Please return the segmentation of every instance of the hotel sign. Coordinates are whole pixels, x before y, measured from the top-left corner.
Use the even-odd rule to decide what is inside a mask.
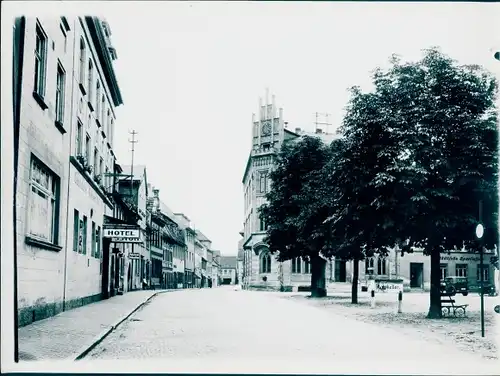
[[[141,237],[141,231],[138,226],[116,225],[110,225],[104,227],[103,232],[103,237],[110,238],[112,242],[117,243],[143,243],[143,239]]]

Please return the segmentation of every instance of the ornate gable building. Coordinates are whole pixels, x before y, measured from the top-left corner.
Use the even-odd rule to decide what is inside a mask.
[[[266,224],[259,218],[258,210],[266,201],[265,195],[272,188],[269,174],[275,163],[277,154],[284,143],[295,141],[307,135],[320,137],[324,142],[332,142],[338,135],[323,132],[319,130],[315,133],[308,133],[297,127],[294,133],[288,129],[283,117],[283,109],[276,107],[274,94],[270,102],[267,94],[265,105],[260,99],[259,108],[259,116],[253,115],[252,124],[252,146],[243,175],[244,201],[243,258],[241,275],[243,288],[265,288],[278,289],[282,286],[289,289],[293,286],[308,286],[310,282],[310,268],[307,262],[300,259],[279,263],[269,252],[269,248],[265,242],[266,230]],[[330,269],[328,276],[333,273]]]

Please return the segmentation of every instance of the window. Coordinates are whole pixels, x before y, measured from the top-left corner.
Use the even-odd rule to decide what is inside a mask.
[[[56,122],[62,124],[64,123],[64,119],[65,85],[65,73],[64,69],[60,63],[58,63],[57,71],[56,92]]]
[[[93,161],[94,167],[94,176],[97,176],[98,174],[98,166],[99,160],[98,151],[97,147],[95,147],[94,152],[94,157]]]
[[[444,264],[440,264],[441,281],[442,280],[444,280],[448,275],[448,271],[447,273],[448,267],[448,266],[445,262]]]
[[[302,262],[300,257],[299,257],[292,259],[292,273],[297,274],[301,273],[301,266]]]
[[[113,145],[114,128],[113,118],[111,117],[109,134],[110,144],[112,147]]]
[[[387,259],[386,261],[385,257],[378,257],[377,262],[377,275],[386,275],[387,273]]]
[[[96,251],[95,256],[96,258],[100,258],[101,257],[101,253],[100,246],[101,242],[100,238],[101,234],[101,230],[100,226],[97,226],[96,235]]]
[[[99,175],[101,175],[103,174],[103,159],[101,156],[99,163]],[[103,181],[103,177],[101,176],[101,182]]]
[[[96,118],[98,121],[100,114],[100,103],[101,103],[99,99],[100,99],[100,84],[99,80],[97,80],[96,87]]]
[[[92,103],[93,85],[93,64],[91,59],[89,59],[88,64],[88,100],[91,104]]]
[[[80,156],[83,154],[82,151],[82,145],[83,129],[83,125],[79,119],[77,123],[76,142],[76,153],[79,157]]]
[[[263,254],[262,252],[260,263],[260,273],[271,273],[271,257],[269,253],[268,252],[264,252]]]
[[[86,137],[85,148],[85,154],[87,161],[88,164],[90,164],[91,159],[91,139],[89,135],[87,133]]]
[[[28,212],[29,236],[53,244],[58,244],[58,233],[57,229],[58,215],[58,202],[59,198],[58,187],[58,178],[36,158],[32,157],[31,163],[30,176],[29,210]]]
[[[489,281],[489,267],[487,264],[483,264],[482,266],[483,272],[483,281]],[[477,280],[478,282],[481,281],[481,264],[478,264],[477,267]]]
[[[79,240],[80,230],[79,232],[80,226],[79,211],[76,209],[74,209],[74,215],[73,234],[73,250],[74,252],[78,252],[79,248]]]
[[[35,59],[35,75],[34,90],[36,94],[43,98],[45,96],[46,76],[47,50],[47,46],[48,40],[47,36],[41,27],[41,25],[37,22],[36,29],[36,36]]]
[[[459,277],[467,277],[467,264],[457,264],[456,267],[456,276]]]
[[[259,192],[261,193],[265,193],[266,191],[266,180],[267,176],[265,173],[261,173],[259,179]]]
[[[110,126],[111,114],[109,109],[108,108],[107,113],[106,131],[106,134],[108,138],[108,142],[110,142]]]
[[[105,97],[103,93],[101,103],[101,120],[103,127],[106,123],[104,122],[106,121],[105,116]]]
[[[94,221],[92,221],[91,232],[91,257],[95,257],[96,251],[96,225]]]
[[[81,222],[82,240],[82,251],[81,253],[85,255],[87,251],[87,218],[84,214],[83,219]]]
[[[63,37],[63,49],[66,54],[67,51],[67,35],[65,29],[65,28],[61,23],[60,25],[60,29],[62,33]]]
[[[311,272],[310,262],[308,260],[304,260],[304,274],[310,274]]]
[[[374,270],[374,258],[372,257],[370,257],[365,259],[365,274],[368,275]]]
[[[259,227],[260,231],[266,231],[267,227],[266,229],[266,224],[265,219],[264,219],[260,217],[259,218]]]
[[[81,85],[83,86],[85,79],[85,65],[86,55],[85,48],[86,50],[85,43],[83,37],[81,37],[80,40],[80,57],[79,76],[79,80]]]

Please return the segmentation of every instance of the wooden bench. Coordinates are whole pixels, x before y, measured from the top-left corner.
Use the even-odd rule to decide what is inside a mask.
[[[443,294],[441,298],[442,313],[446,318],[446,316],[451,317],[449,316],[460,317],[465,317],[466,315],[466,309],[468,306],[468,304],[457,305],[455,304],[455,300],[451,298],[451,296],[447,294]],[[442,298],[446,297],[449,299],[444,299]]]

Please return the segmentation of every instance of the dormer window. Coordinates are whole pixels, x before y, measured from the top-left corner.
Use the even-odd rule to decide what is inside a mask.
[[[262,147],[263,151],[266,152],[270,151],[270,144],[266,143],[267,144],[263,144]]]

